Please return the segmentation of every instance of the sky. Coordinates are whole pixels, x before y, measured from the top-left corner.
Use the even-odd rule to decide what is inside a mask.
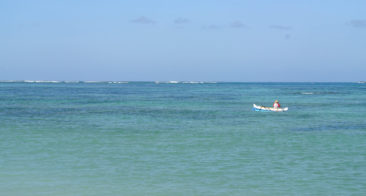
[[[0,0],[0,80],[82,80],[105,81],[226,81],[249,82],[349,82],[366,80],[366,0],[230,0],[61,0]]]

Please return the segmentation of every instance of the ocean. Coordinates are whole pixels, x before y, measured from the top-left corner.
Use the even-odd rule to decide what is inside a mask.
[[[125,83],[89,82],[0,82],[0,194],[5,196],[32,195],[42,196],[97,195],[228,195],[366,195],[366,84],[350,83],[179,83],[131,82]],[[252,104],[271,106],[277,98],[283,107],[289,107],[288,112],[257,112],[252,110]]]

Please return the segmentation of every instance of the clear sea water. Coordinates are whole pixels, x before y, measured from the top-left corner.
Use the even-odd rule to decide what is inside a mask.
[[[2,82],[0,88],[0,195],[13,196],[24,195],[51,196],[86,195],[230,195],[366,195],[366,84],[348,83],[225,83],[191,84],[156,84],[152,82],[132,82],[125,84],[93,83],[8,83]],[[289,111],[284,113],[252,111],[252,103],[269,106],[278,98],[283,106],[289,107]]]

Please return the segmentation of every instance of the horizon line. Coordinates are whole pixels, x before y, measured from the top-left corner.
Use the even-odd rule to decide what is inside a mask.
[[[177,83],[366,83],[366,81],[360,80],[362,81],[222,81],[216,80],[218,81],[212,80],[0,80],[1,83],[118,83],[139,82],[164,83],[172,83],[170,84]]]

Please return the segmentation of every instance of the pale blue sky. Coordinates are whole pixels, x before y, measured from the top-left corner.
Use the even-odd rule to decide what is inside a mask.
[[[366,80],[366,0],[262,0],[255,1],[237,0],[122,0],[107,0],[103,1],[89,0],[23,0],[0,0],[0,80],[124,80],[151,81],[160,80],[213,81],[353,81]]]

